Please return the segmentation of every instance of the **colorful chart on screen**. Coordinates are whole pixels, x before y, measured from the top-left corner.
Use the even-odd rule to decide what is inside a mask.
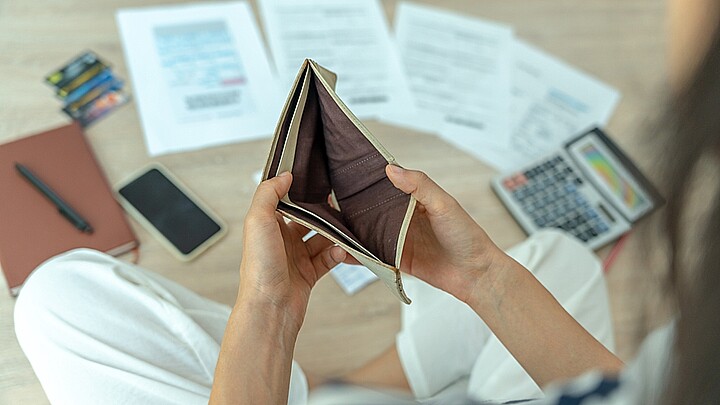
[[[590,137],[585,141],[580,142],[572,148],[580,163],[588,169],[588,174],[613,202],[616,207],[630,220],[634,220],[651,208],[651,201],[637,183],[619,162],[607,147],[594,137]]]

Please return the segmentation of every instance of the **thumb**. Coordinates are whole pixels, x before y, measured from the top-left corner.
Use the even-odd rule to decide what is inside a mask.
[[[420,171],[411,170],[407,170],[395,165],[386,165],[386,174],[395,187],[408,194],[411,194],[427,211],[431,216],[440,216],[445,214],[458,205],[454,198],[444,190],[424,173]]]
[[[313,264],[316,271],[317,282],[323,275],[347,258],[347,252],[338,246],[331,246],[322,250],[315,256],[312,259]]]
[[[248,215],[268,216],[274,218],[274,212],[279,202],[289,191],[292,181],[292,175],[288,172],[283,172],[282,174],[262,182],[257,188],[252,200]]]

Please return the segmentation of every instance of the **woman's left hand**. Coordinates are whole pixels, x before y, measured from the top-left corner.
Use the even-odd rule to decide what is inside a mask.
[[[298,330],[302,324],[308,303],[311,289],[320,278],[347,256],[345,251],[320,235],[315,235],[305,242],[302,240],[309,230],[303,226],[293,222],[287,223],[276,210],[279,200],[288,193],[292,180],[292,175],[286,172],[278,176],[263,182],[258,186],[245,220],[242,262],[240,272],[240,288],[238,301],[242,299],[258,300],[269,303],[282,309],[297,323]]]
[[[302,240],[309,230],[295,223],[286,224],[283,218],[276,210],[279,200],[288,193],[292,180],[289,172],[260,183],[257,189],[245,220],[243,250],[238,298],[229,318],[221,344],[210,399],[211,404],[259,403],[287,404],[291,375],[293,354],[297,335],[303,322],[312,288],[319,279],[347,255],[344,251],[319,235],[314,236],[305,242]]]

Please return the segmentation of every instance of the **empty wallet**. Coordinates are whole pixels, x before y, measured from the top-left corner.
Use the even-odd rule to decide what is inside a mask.
[[[271,150],[263,174],[264,181],[286,171],[293,173],[293,182],[288,194],[280,201],[277,210],[291,220],[301,224],[334,242],[378,276],[403,303],[411,302],[404,292],[399,268],[406,235],[417,200],[394,187],[384,172],[387,164],[397,164],[394,158],[353,114],[335,92],[336,75],[307,58],[303,63],[284,106],[274,134]]]

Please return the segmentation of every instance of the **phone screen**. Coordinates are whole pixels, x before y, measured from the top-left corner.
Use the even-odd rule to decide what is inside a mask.
[[[125,199],[183,254],[189,254],[203,243],[221,230],[221,226],[209,216],[160,171],[153,168],[120,189],[119,194]]]

